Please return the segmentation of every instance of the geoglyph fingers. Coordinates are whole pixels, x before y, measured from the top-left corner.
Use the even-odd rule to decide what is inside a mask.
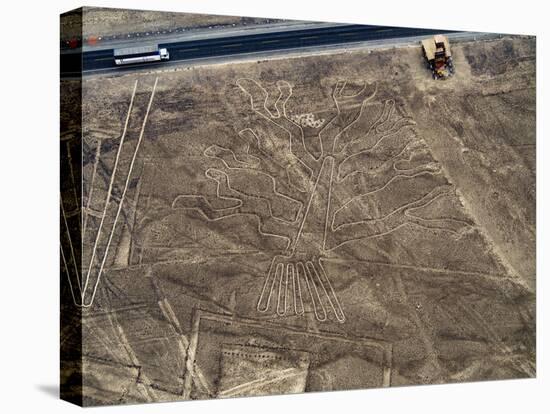
[[[274,259],[271,263],[270,267],[266,276],[265,280],[257,305],[257,310],[261,312],[265,312],[269,310],[271,297],[275,286],[277,266]]]
[[[330,319],[343,323],[346,319],[341,304],[320,260],[294,261],[287,262],[285,258],[278,257],[273,260],[267,273],[257,305],[258,311],[263,312],[273,311],[279,317],[296,315],[303,316],[307,310],[312,313],[319,322],[324,322]]]
[[[319,291],[318,285],[315,279],[315,269],[311,261],[307,261],[305,268],[306,278],[306,282],[312,303],[314,312],[317,319],[322,322],[326,321],[327,317],[327,313],[325,308],[323,305]],[[302,268],[304,268],[303,264],[300,263]]]
[[[324,289],[333,311],[338,321],[342,323],[345,322],[345,316],[340,303],[338,299],[330,281],[322,265],[319,260],[319,273]]]
[[[278,297],[276,311],[279,316],[283,316],[286,314],[287,306],[288,279],[288,264],[287,267],[286,272],[283,264],[279,264],[277,267],[277,274],[279,282]]]
[[[297,269],[293,264],[289,265],[292,270],[292,279],[293,297],[294,311],[296,315],[304,315],[304,306],[302,296],[301,283],[300,275]]]

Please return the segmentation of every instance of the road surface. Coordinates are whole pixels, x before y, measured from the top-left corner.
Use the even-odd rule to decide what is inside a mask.
[[[261,52],[305,48],[387,39],[420,36],[428,36],[438,33],[452,33],[447,31],[428,29],[359,25],[336,25],[334,26],[253,34],[248,34],[237,36],[211,38],[165,43],[160,43],[159,47],[167,48],[170,54],[170,62],[176,62],[204,58],[229,56]],[[138,67],[143,67],[143,64],[118,67],[114,64],[113,49],[87,51],[82,53],[78,50],[61,53],[61,77],[68,77],[78,76],[81,70],[84,74],[134,70]],[[166,62],[144,64],[149,68],[160,65],[166,65]]]

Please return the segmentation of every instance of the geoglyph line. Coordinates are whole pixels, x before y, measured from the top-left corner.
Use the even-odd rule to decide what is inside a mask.
[[[136,79],[134,86],[122,134],[117,151],[114,164],[113,169],[109,183],[104,209],[95,240],[89,265],[86,276],[86,281],[83,290],[85,292],[87,288],[91,271],[94,261],[97,247],[102,231],[108,207],[110,203],[111,196],[115,177],[126,134],[132,108],[138,83]]]
[[[70,229],[68,225],[65,211],[62,198],[60,196],[60,204],[63,220],[65,231],[67,235],[67,239],[69,244],[70,251],[78,286],[81,299],[82,297],[82,291],[81,280],[75,256],[74,249],[70,233]],[[74,293],[72,284],[70,280],[70,275],[69,268],[65,259],[66,259],[64,254],[62,245],[60,245],[61,251],[63,255],[63,259],[65,263],[71,289],[71,292],[74,299]]]
[[[248,78],[241,78],[236,81],[237,84],[242,91],[249,96],[252,110],[258,115],[286,132],[289,137],[289,150],[293,155],[292,146],[292,132],[283,126],[275,122],[273,119],[279,119],[281,118],[278,106],[282,94],[281,87],[283,83],[288,87],[289,91],[287,98],[282,103],[282,107],[284,118],[292,124],[297,126],[300,131],[300,137],[305,153],[313,160],[317,161],[321,158],[315,158],[307,149],[303,134],[303,130],[301,126],[297,124],[289,118],[286,112],[286,104],[292,95],[293,91],[292,85],[285,81],[278,82],[279,96],[275,104],[275,108],[277,111],[277,115],[275,116],[267,109],[266,105],[268,97],[267,91],[257,82]],[[263,91],[264,99],[264,110],[270,116],[267,116],[255,107],[252,95],[241,85],[242,81],[250,81]],[[296,157],[298,161],[311,171],[311,167],[298,157]]]
[[[332,97],[338,113],[319,131],[319,140],[321,147],[321,157],[327,155],[327,148],[324,148],[323,141],[321,134],[331,125],[337,120],[343,110],[340,106],[340,101],[347,100],[351,100],[360,96],[363,95],[366,90],[368,83],[364,82],[362,89],[357,93],[350,95],[344,95],[343,92],[348,82],[347,81],[339,80],[333,90]],[[348,125],[335,135],[333,139],[331,151],[334,153],[336,143],[340,135],[346,131],[359,120],[366,104],[366,102],[371,100],[377,93],[378,84],[376,82],[374,92],[360,103],[360,108],[356,118]]]
[[[147,108],[142,125],[139,137],[131,160],[129,169],[124,188],[119,203],[118,208],[104,254],[98,274],[98,275],[89,304],[83,304],[84,307],[88,307],[92,305],[102,274],[103,269],[107,259],[110,246],[115,232],[118,219],[120,215],[133,170],[133,169],[137,156],[143,137],[146,124],[150,111],[158,83],[158,76],[155,81]],[[126,121],[125,130],[126,130],[127,123]],[[137,80],[136,82],[136,88],[137,86]],[[135,95],[135,88],[134,93]]]
[[[277,298],[277,302],[276,311],[279,316],[284,316],[286,313],[287,303],[288,281],[289,277],[288,272],[288,264],[285,274],[286,278],[283,278],[283,274],[284,266],[281,262],[277,266],[276,274],[279,278],[279,292]],[[284,283],[284,288],[282,287]]]
[[[412,179],[418,176],[425,175],[435,175],[435,173],[430,171],[422,171],[418,173],[410,176],[402,174],[398,174],[394,176],[383,185],[383,186],[376,189],[353,197],[334,212],[331,226],[331,230],[334,231],[344,225],[341,225],[335,228],[334,225],[336,215],[350,204],[355,201],[360,199],[366,196],[378,193],[386,188],[394,181],[400,178]],[[393,211],[399,211],[402,207],[406,207],[410,204],[416,203],[416,201],[404,205]],[[392,215],[391,213],[386,216]],[[353,222],[349,224],[354,224]]]
[[[292,251],[294,251],[301,236],[307,217],[314,197],[316,193],[319,182],[323,174],[325,167],[325,163],[331,163],[331,172],[333,168],[334,160],[332,157],[328,157],[323,160],[322,165],[313,188],[305,211],[304,216],[296,236],[295,240],[293,244]]]
[[[299,262],[297,267],[302,269],[308,290],[309,291],[314,313],[318,321],[323,322],[327,320],[327,314],[326,310],[323,306],[321,296],[319,295],[319,291],[315,282],[313,278],[311,270],[308,265],[312,262],[307,262],[305,268],[302,262]],[[322,310],[322,314],[318,312]]]
[[[393,133],[381,136],[375,144],[368,148],[358,151],[354,152],[345,158],[339,163],[338,170],[338,177],[340,177],[340,169],[342,165],[350,159],[357,156],[361,154],[368,154],[372,153],[375,148],[386,138],[396,136],[402,129]],[[407,148],[414,144],[416,144],[420,141],[415,141],[415,139],[411,138],[406,143],[398,154],[392,156],[385,161],[386,162],[394,161],[395,162],[402,161],[398,159],[407,149]],[[364,171],[362,170],[355,170],[338,179],[338,183],[342,182],[345,178],[352,175]],[[341,150],[340,154],[344,152]]]
[[[336,341],[348,344],[359,345],[365,346],[376,349],[382,352],[383,358],[381,365],[383,367],[382,386],[387,387],[391,386],[392,363],[393,347],[391,343],[380,339],[351,337],[329,332],[325,332],[306,330],[300,327],[284,326],[267,321],[240,317],[238,318],[233,315],[225,315],[213,313],[205,310],[195,309],[192,318],[192,329],[188,351],[187,368],[184,379],[185,383],[185,388],[184,399],[189,399],[191,394],[191,382],[196,375],[195,369],[198,365],[196,360],[197,356],[197,349],[199,342],[200,326],[201,320],[214,321],[229,326],[237,325],[263,330],[278,330],[282,329],[286,332],[292,334],[325,340]]]
[[[498,351],[504,355],[513,355],[513,351],[511,347],[507,345],[495,331],[492,326],[489,325],[475,308],[466,303],[463,298],[458,298],[457,301],[459,306],[463,312],[470,316],[472,322],[478,326],[482,331],[486,333],[492,346]],[[531,377],[535,376],[535,369],[527,362],[519,361],[512,359],[511,362],[519,368],[523,372]]]
[[[288,380],[296,377],[305,375],[305,371],[298,368],[287,368],[278,372],[277,372],[264,375],[259,378],[250,381],[219,392],[218,396],[223,398],[241,395],[245,395],[258,387],[261,387],[276,382],[284,380]]]
[[[271,160],[275,164],[280,168],[286,170],[292,165],[290,161],[287,161],[286,165],[282,163],[274,157],[266,152],[262,147],[260,139],[256,133],[250,128],[246,128],[238,132],[238,134],[243,140],[247,140],[244,136],[245,133],[249,133],[253,135],[255,140],[258,151]],[[309,172],[310,178],[313,174],[313,169],[309,166],[302,160],[293,153],[292,148],[292,141],[291,137],[292,135],[290,131],[266,117],[262,114],[258,112],[258,115],[264,118],[269,122],[284,130],[289,136],[289,152],[295,157],[294,161],[298,162],[306,168]],[[302,189],[298,188],[289,180],[289,185],[293,186],[296,190],[300,192],[304,192]]]
[[[353,197],[335,211],[331,212],[331,201],[333,185],[339,184],[348,176],[360,172],[351,164],[351,172],[339,180],[334,175],[336,161],[334,156],[338,156],[338,166],[357,154],[368,154],[378,148],[384,140],[399,138],[404,129],[415,124],[411,118],[401,116],[394,99],[387,99],[382,102],[382,109],[377,105],[377,113],[369,124],[366,133],[361,134],[364,141],[367,136],[373,138],[365,143],[349,135],[355,133],[359,124],[363,119],[367,105],[377,94],[378,86],[364,82],[360,91],[350,95],[344,94],[348,82],[340,79],[332,90],[332,97],[338,113],[320,128],[317,135],[321,148],[321,155],[316,159],[306,146],[302,127],[288,117],[286,105],[293,93],[293,87],[286,81],[276,82],[279,94],[273,104],[268,107],[270,95],[264,87],[253,79],[242,78],[237,80],[237,86],[247,95],[251,109],[260,119],[274,125],[277,131],[266,130],[265,135],[250,128],[244,129],[238,133],[248,144],[246,152],[249,156],[250,145],[256,146],[260,153],[285,170],[289,184],[304,192],[292,183],[291,172],[297,172],[300,180],[305,177],[304,171],[289,170],[298,162],[305,166],[313,178],[314,169],[319,172],[312,186],[311,177],[307,187],[310,193],[293,240],[289,239],[286,255],[275,257],[271,262],[257,304],[257,311],[267,312],[275,299],[275,314],[282,316],[293,310],[295,314],[303,313],[303,283],[311,301],[315,316],[320,322],[328,319],[327,310],[331,310],[339,322],[345,322],[344,312],[324,269],[319,256],[352,241],[384,236],[408,224],[430,229],[454,230],[446,227],[452,220],[438,219],[431,220],[413,216],[412,211],[431,203],[448,185],[440,185],[417,199],[398,207],[383,217],[373,220],[364,220],[335,227],[337,214],[357,200],[387,189],[397,179],[410,179],[423,175],[435,175],[441,172],[430,166],[423,168],[397,169],[397,163],[401,161],[411,161],[413,154],[405,159],[403,155],[416,140],[408,136],[403,145],[390,153],[388,158],[380,160],[380,168],[384,167],[383,171],[391,170],[391,176],[378,188]],[[322,246],[318,254],[306,257],[301,250],[297,252],[306,221],[312,212],[314,200],[325,206]],[[240,160],[232,150],[221,147],[209,152],[205,151],[204,156],[219,158],[227,169],[254,169],[258,166]],[[328,234],[346,226],[356,226],[358,237],[353,237],[329,249],[326,248]],[[279,134],[279,130],[288,136],[288,142],[282,148],[289,158],[296,157],[295,163],[269,152]],[[331,170],[328,185],[328,200],[317,200],[321,180],[327,175],[329,166]],[[337,142],[344,136],[347,141],[339,153],[335,154]],[[365,226],[374,223],[387,225],[388,231],[382,233],[383,228],[372,228]],[[301,147],[296,154],[293,148],[294,139],[301,139]],[[278,195],[275,176],[267,175],[272,179],[274,193]],[[263,234],[261,228],[262,218],[257,213],[259,234]],[[270,198],[268,201],[269,216],[274,218]],[[198,208],[199,212],[209,220],[214,221],[202,209]],[[352,109],[353,120],[343,119],[348,113]],[[453,220],[454,226],[466,224],[461,221]],[[339,125],[338,120],[346,121],[344,126]],[[315,160],[310,166],[304,160]],[[221,171],[224,175],[228,184],[230,178]],[[240,193],[226,184],[229,190]],[[248,197],[257,197],[245,193],[241,193]],[[355,149],[359,150],[352,154],[348,152]],[[442,227],[432,226],[440,222]]]
[[[68,265],[64,254],[62,246],[60,244],[60,247],[61,255],[64,266],[65,271],[68,279],[70,289],[74,304],[78,307],[81,302],[82,298],[77,302],[74,291],[73,285],[72,283]]]
[[[336,180],[336,184],[340,184],[347,179],[356,175],[356,174],[371,175],[375,172],[379,172],[382,171],[390,165],[394,172],[411,177],[407,174],[416,174],[417,172],[424,171],[438,172],[440,168],[429,164],[424,167],[421,166],[408,169],[398,169],[395,165],[400,162],[411,162],[414,154],[407,158],[401,158],[413,142],[408,142],[398,154],[382,162],[374,169],[370,171],[363,169],[356,169],[344,175],[340,173],[341,162],[338,169],[339,169]]]
[[[180,199],[201,199],[209,208],[213,212],[234,211],[243,206],[243,201],[237,198],[221,196],[220,191],[220,182],[215,177],[210,175],[212,171],[218,172],[224,175],[227,180],[228,176],[224,172],[210,168],[204,173],[207,177],[212,179],[217,182],[217,198],[239,201],[237,206],[228,207],[220,209],[214,209],[206,198],[200,195],[180,195],[176,197],[172,203],[172,208],[176,208],[176,202]],[[197,211],[206,221],[215,222],[232,217],[243,216],[251,216],[258,220],[257,228],[259,233],[264,236],[268,236],[285,239],[287,243],[287,249],[292,240],[288,237],[277,234],[265,232],[262,229],[262,221],[260,216],[255,213],[243,213],[239,212],[227,214],[219,217],[212,218],[207,215],[201,207],[182,207],[182,209]],[[273,216],[270,211],[270,215],[274,220],[284,221]],[[244,194],[248,197],[263,199],[261,197],[251,196]],[[239,193],[238,191],[233,189],[227,184],[229,189]]]
[[[267,312],[270,308],[272,297],[276,297],[275,311],[278,316],[284,316],[291,312],[298,316],[305,315],[305,310],[302,292],[302,282],[309,297],[313,313],[319,322],[327,321],[329,313],[325,305],[326,301],[338,322],[343,323],[346,319],[340,303],[333,287],[324,269],[320,258],[314,262],[310,260],[302,261],[293,261],[292,256],[284,257],[278,256],[273,259],[266,277],[257,305],[257,310],[263,313]]]
[[[335,152],[336,145],[341,135],[343,134],[353,127],[360,120],[364,110],[368,103],[373,99],[377,92],[379,84],[375,83],[375,89],[373,93],[362,101],[359,113],[355,119],[334,137],[332,149],[332,153],[336,153]],[[343,86],[338,93],[338,97],[351,98],[356,97],[364,93],[368,83],[365,82],[363,88],[357,94],[351,95],[341,95],[347,83],[345,81]],[[335,99],[335,103],[339,112],[340,112],[339,102]],[[370,130],[366,133],[370,132]]]
[[[229,183],[229,176],[224,172],[212,168],[208,168],[207,172],[213,170],[221,173],[226,176],[227,185],[229,189],[238,193],[243,194],[248,197],[265,200],[268,204],[268,208],[271,218],[290,224],[294,223],[299,219],[300,213],[303,207],[303,202],[292,197],[286,195],[278,191],[276,187],[277,183],[274,177],[269,174],[263,172],[255,169],[235,167],[230,167],[225,160],[219,157],[211,155],[207,155],[206,152],[210,147],[205,150],[205,156],[212,158],[220,159],[227,169],[232,170],[241,170],[252,171],[262,176],[268,177],[271,180],[273,193],[280,197],[300,204],[299,210],[297,212],[294,220],[289,221],[275,216],[272,209],[271,202],[268,198],[242,192],[231,187]],[[235,154],[230,149],[219,147],[232,153],[235,159]],[[219,188],[219,181],[218,183],[218,190]],[[210,178],[213,177],[206,175]]]
[[[101,142],[102,141],[98,140],[97,145],[95,156],[95,160],[90,183],[90,188],[88,194],[85,211],[83,227],[82,232],[82,236],[83,240],[86,232],[87,224],[90,210],[90,204],[92,199],[93,191],[97,170],[97,165],[98,167],[101,151]]]
[[[382,216],[369,220],[361,220],[353,222],[349,222],[341,224],[335,227],[334,225],[335,221],[336,213],[334,214],[333,219],[331,225],[331,230],[335,231],[341,228],[346,227],[355,226],[359,224],[367,223],[375,221],[382,221],[394,215],[415,207],[421,208],[429,204],[430,201],[433,201],[433,198],[437,198],[443,195],[449,193],[442,188],[446,186],[439,186],[432,190],[428,193],[418,199],[405,204]],[[342,208],[336,211],[340,211],[343,207]]]

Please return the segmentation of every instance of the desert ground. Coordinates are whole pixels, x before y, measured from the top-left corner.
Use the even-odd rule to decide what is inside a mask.
[[[124,36],[133,33],[164,31],[183,28],[188,31],[211,28],[217,28],[252,25],[281,22],[284,20],[276,19],[230,16],[211,15],[175,12],[137,10],[91,7],[83,7],[83,16],[78,14],[71,16],[65,16],[61,21],[61,31],[67,39],[80,36],[86,38],[90,36],[99,37]]]
[[[65,291],[64,315],[82,316],[82,391],[85,405],[162,401],[535,377],[535,38],[506,35],[500,39],[452,43],[456,75],[446,81],[434,81],[426,68],[419,45],[192,67],[85,78],[82,85],[82,141],[62,145],[82,147],[82,220],[74,219],[66,228],[82,234],[82,263],[64,254],[62,286]],[[66,343],[79,343],[79,329],[67,329],[61,336]],[[63,237],[63,251],[70,252],[70,239]],[[63,373],[68,384],[74,374],[68,367]]]

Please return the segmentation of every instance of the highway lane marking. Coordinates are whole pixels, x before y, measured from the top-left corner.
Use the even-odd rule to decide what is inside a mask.
[[[114,58],[114,56],[111,56],[107,57],[94,59],[94,61],[100,61],[113,60]]]
[[[235,47],[242,46],[242,43],[237,43],[239,44],[234,44],[221,46],[222,48],[226,48]]]
[[[275,52],[271,51],[269,53],[275,53],[278,57],[281,53],[288,54],[293,54],[300,50],[307,51],[307,53],[315,53],[316,48],[321,47],[319,52],[324,54],[331,53],[335,50],[355,50],[360,47],[378,48],[388,40],[390,44],[402,46],[415,43],[426,36],[417,33],[409,36],[383,39],[373,38],[375,39],[351,40],[349,44],[343,43],[338,43],[326,45],[320,45],[304,46],[282,49]],[[62,79],[70,79],[90,77],[96,74],[103,74],[119,72],[130,72],[129,69],[135,70],[157,68],[164,66],[168,67],[181,64],[200,65],[220,58],[224,61],[227,61],[228,55],[217,55],[215,54],[202,57],[189,57],[174,59],[167,62],[148,63],[146,66],[139,64],[120,67],[85,69],[81,72],[61,72]],[[476,36],[484,39],[494,38],[492,34],[488,34],[484,32],[454,32],[449,35],[454,39],[472,39]],[[253,52],[242,52],[234,57],[240,60],[245,59],[255,59],[266,55],[266,51],[257,51]],[[350,36],[356,33],[337,33],[336,36]]]
[[[320,36],[308,36],[304,37],[300,37],[300,40],[315,39],[319,37]]]
[[[193,51],[200,50],[200,48],[190,48],[186,49],[173,49],[179,52]]]
[[[261,42],[262,44],[271,43],[275,43],[281,41],[278,39],[274,39],[276,40],[266,40]]]

